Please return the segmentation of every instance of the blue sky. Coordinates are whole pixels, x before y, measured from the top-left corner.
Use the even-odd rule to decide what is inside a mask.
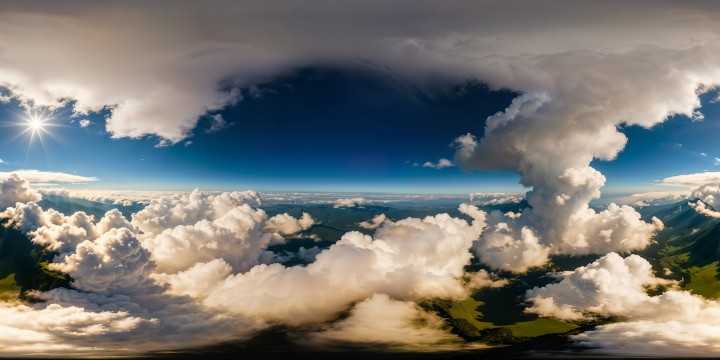
[[[345,67],[320,66],[304,68],[277,76],[257,86],[242,89],[242,99],[237,104],[212,113],[221,115],[226,123],[222,130],[210,131],[214,123],[210,116],[204,117],[190,139],[171,146],[157,147],[158,137],[112,139],[105,129],[106,112],[73,117],[69,106],[51,113],[47,133],[42,135],[44,149],[38,140],[31,144],[28,133],[18,136],[26,127],[14,125],[23,122],[24,112],[17,102],[11,101],[0,105],[0,171],[27,169],[62,172],[101,178],[97,182],[70,186],[106,189],[183,190],[195,188],[228,190],[249,188],[264,191],[327,191],[417,193],[456,193],[521,190],[515,173],[481,171],[465,172],[455,167],[436,169],[419,166],[428,161],[435,163],[441,158],[453,159],[453,138],[469,132],[481,136],[485,118],[506,108],[516,94],[509,91],[490,91],[482,85],[471,82],[454,86],[424,84],[421,88],[385,68],[364,64]],[[720,156],[716,138],[720,122],[720,105],[711,101],[717,94],[713,92],[703,96],[704,121],[694,121],[679,115],[651,129],[628,127],[622,130],[629,138],[628,145],[615,161],[596,161],[592,164],[608,178],[605,193],[625,193],[653,190],[655,181],[673,175],[716,170],[714,158]],[[87,127],[79,126],[82,119],[91,121]]]

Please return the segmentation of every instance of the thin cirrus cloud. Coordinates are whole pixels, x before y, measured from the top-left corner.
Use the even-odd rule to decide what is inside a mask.
[[[32,183],[84,183],[98,181],[100,178],[84,176],[59,172],[53,172],[34,170],[15,170],[11,172],[0,172],[0,179],[7,179],[13,174],[15,174],[22,178],[27,180]]]

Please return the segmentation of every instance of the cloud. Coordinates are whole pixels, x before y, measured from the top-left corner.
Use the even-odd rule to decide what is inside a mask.
[[[704,172],[702,173],[697,173],[684,175],[680,175],[664,178],[661,182],[662,185],[694,188],[706,185],[720,184],[720,172]]]
[[[361,222],[358,224],[361,228],[368,229],[375,229],[382,225],[387,219],[387,217],[385,214],[381,214],[376,216],[370,221],[365,221]]]
[[[268,219],[264,230],[284,236],[295,234],[308,229],[315,224],[315,220],[307,213],[303,213],[300,219],[293,218],[290,214],[285,213],[276,215]]]
[[[0,209],[4,209],[8,207],[13,206],[17,203],[22,203],[34,201],[38,201],[41,199],[41,195],[35,190],[30,188],[27,180],[21,178],[16,174],[12,173],[0,182]]]
[[[519,193],[471,193],[469,196],[471,202],[476,203],[481,206],[495,205],[499,205],[515,203],[520,203],[524,198],[523,194]]]
[[[347,208],[364,206],[368,201],[363,198],[357,197],[355,198],[343,198],[339,199],[334,202],[334,208],[342,208],[347,207]]]
[[[444,158],[441,158],[437,163],[427,162],[426,162],[421,166],[428,168],[439,169],[437,170],[455,166],[455,164],[449,160]]]
[[[204,303],[210,307],[252,318],[260,318],[268,321],[292,324],[317,323],[331,319],[351,304],[368,298],[375,294],[385,294],[396,300],[407,301],[430,297],[461,298],[468,295],[469,290],[462,280],[465,275],[464,267],[471,259],[470,247],[484,227],[484,213],[471,206],[463,205],[459,210],[473,218],[472,223],[443,214],[420,219],[410,218],[394,222],[385,222],[372,237],[356,232],[348,232],[336,243],[316,256],[316,261],[306,266],[285,267],[279,264],[259,265],[244,273],[231,275],[214,290],[204,295]],[[285,301],[292,296],[293,302]]]
[[[32,183],[77,183],[92,182],[100,180],[96,177],[89,177],[63,173],[59,172],[48,172],[36,170],[16,170],[11,172],[0,172],[0,179],[5,179],[14,174]]]
[[[254,208],[261,203],[257,193],[250,191],[241,192],[207,193],[196,190],[191,193],[159,198],[150,202],[144,209],[132,215],[132,224],[143,233],[139,235],[144,247],[149,250],[156,264],[158,273],[175,273],[185,270],[198,263],[208,262],[215,259],[221,259],[232,266],[235,271],[246,271],[256,265],[269,261],[273,255],[265,250],[272,243],[279,243],[285,241],[281,236],[291,235],[308,228],[314,224],[314,219],[305,212],[300,220],[285,214],[280,214],[271,218],[261,209]]]
[[[696,201],[687,203],[699,213],[714,218],[720,218],[720,212],[716,211],[720,208],[720,183],[713,185],[703,185],[693,190],[690,196],[691,199],[699,199]]]
[[[210,127],[207,129],[207,133],[211,133],[220,131],[227,128],[231,125],[225,120],[221,114],[215,114],[210,117],[212,122],[211,123]]]
[[[67,356],[124,354],[205,344],[244,336],[257,326],[245,319],[223,317],[185,297],[178,297],[166,292],[166,286],[159,285],[151,279],[155,265],[131,224],[116,210],[109,211],[97,222],[93,217],[81,212],[65,215],[53,210],[44,210],[35,203],[19,203],[3,212],[0,216],[9,220],[3,225],[16,227],[26,233],[33,243],[40,245],[57,254],[47,268],[70,275],[73,289],[60,288],[45,292],[30,292],[25,294],[36,300],[32,305],[0,303],[0,312],[4,315],[0,322],[0,327],[8,334],[18,334],[24,340],[6,344],[0,340],[0,353],[7,355],[25,355],[38,352]]]
[[[79,126],[82,128],[88,127],[91,123],[91,121],[87,119],[83,119],[79,121]]]
[[[669,290],[659,295],[648,295],[647,288],[659,285],[673,285],[672,281],[655,277],[650,263],[636,254],[623,258],[617,254],[611,253],[596,261],[564,275],[560,282],[531,290],[525,295],[532,304],[526,311],[544,316],[550,316],[567,320],[576,320],[596,316],[620,316],[627,320],[611,324],[598,326],[595,330],[576,335],[574,339],[590,346],[597,347],[599,352],[619,355],[670,356],[717,356],[720,350],[717,344],[720,316],[720,303],[685,291]]]
[[[458,337],[447,333],[443,328],[445,324],[437,315],[423,311],[418,305],[412,302],[394,300],[384,294],[375,294],[369,298],[357,304],[351,311],[349,317],[314,335],[315,340],[326,341],[342,341],[360,343],[376,343],[411,345],[430,345],[443,341],[460,340]]]
[[[315,220],[306,213],[299,220],[283,213],[269,218],[259,206],[260,200],[255,192],[206,193],[196,190],[192,192],[154,199],[128,221],[118,210],[111,210],[98,220],[82,212],[66,215],[51,209],[45,210],[33,202],[19,203],[0,214],[11,225],[26,233],[32,242],[56,253],[48,268],[68,274],[73,288],[30,293],[37,301],[33,306],[0,304],[0,311],[12,313],[5,319],[24,320],[17,324],[0,319],[0,328],[29,340],[0,350],[1,354],[24,354],[32,346],[62,355],[108,355],[213,343],[245,336],[272,323],[323,325],[315,339],[361,342],[376,342],[378,333],[396,334],[385,342],[417,345],[455,338],[443,331],[441,320],[419,309],[412,301],[435,297],[462,299],[477,287],[505,285],[503,281],[485,271],[469,272],[465,269],[472,257],[471,247],[485,226],[485,213],[470,205],[461,205],[459,209],[471,222],[445,214],[397,221],[384,220],[372,237],[351,231],[328,249],[302,248],[293,256],[306,259],[307,265],[287,267],[272,261],[291,254],[272,254],[266,248],[276,237],[312,226]],[[55,317],[54,327],[28,320],[45,312]],[[351,317],[335,322],[340,314],[351,309]]]
[[[624,197],[618,199],[617,201],[622,204],[635,205],[639,203],[649,202],[666,201],[676,201],[687,198],[691,195],[691,191],[655,191],[653,192],[649,192],[634,194]]]
[[[435,2],[389,4],[378,0],[357,3],[315,0],[298,10],[288,0],[273,8],[262,2],[226,3],[216,7],[190,1],[168,2],[175,9],[171,17],[152,4],[116,2],[87,5],[81,1],[71,1],[60,7],[39,6],[19,1],[4,2],[2,16],[3,58],[0,81],[13,96],[35,106],[55,106],[73,100],[76,113],[105,109],[111,110],[105,127],[115,137],[140,137],[157,134],[172,145],[188,137],[200,118],[241,99],[233,85],[250,85],[292,67],[319,62],[339,62],[365,59],[397,69],[424,82],[430,74],[442,74],[452,80],[471,77],[487,82],[494,88],[503,87],[534,94],[544,93],[563,104],[590,104],[596,92],[615,95],[605,107],[621,115],[623,119],[644,119],[653,124],[661,113],[676,112],[694,116],[695,90],[699,82],[712,83],[717,79],[713,63],[718,27],[712,20],[717,8],[712,4],[663,2],[662,6],[647,6],[647,2],[635,1],[620,11],[599,4],[557,0],[550,15],[531,19],[516,12],[519,6],[527,13],[539,13],[547,8],[531,1],[508,2],[459,2],[451,7]],[[645,113],[627,111],[630,103]],[[600,126],[606,122],[586,121]],[[194,31],[188,31],[187,24],[193,24]]]

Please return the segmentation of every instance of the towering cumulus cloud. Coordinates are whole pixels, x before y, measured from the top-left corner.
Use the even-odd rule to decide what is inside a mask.
[[[489,230],[478,245],[478,255],[486,262],[496,267],[518,270],[543,263],[543,252],[574,254],[601,253],[609,251],[628,251],[645,247],[655,231],[662,227],[659,222],[645,223],[631,207],[611,205],[600,213],[588,208],[589,201],[598,198],[606,177],[588,165],[594,159],[613,160],[623,148],[627,139],[617,128],[622,125],[652,126],[675,114],[683,114],[691,118],[699,105],[698,90],[718,83],[718,73],[713,64],[714,52],[703,47],[674,50],[651,47],[637,47],[618,53],[605,53],[574,51],[527,60],[507,59],[517,70],[516,77],[527,82],[524,95],[516,98],[508,109],[487,119],[484,135],[479,139],[470,134],[459,137],[456,159],[460,165],[468,169],[496,169],[517,171],[521,176],[521,184],[534,188],[526,196],[532,208],[515,218],[490,217]],[[518,256],[506,259],[490,256],[514,248]],[[537,251],[526,251],[530,243],[537,247]],[[547,76],[545,80],[538,79],[538,73]]]

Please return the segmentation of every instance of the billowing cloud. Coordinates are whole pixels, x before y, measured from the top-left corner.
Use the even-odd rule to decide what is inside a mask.
[[[436,344],[441,341],[461,340],[457,337],[449,334],[442,328],[446,325],[437,315],[423,311],[415,302],[393,300],[385,294],[376,294],[371,297],[357,304],[350,312],[350,316],[320,333],[314,335],[315,340],[325,341],[329,340],[359,343],[375,343],[411,345],[415,346]]]
[[[41,199],[41,195],[35,190],[29,187],[29,182],[15,174],[11,174],[0,182],[0,209],[4,209],[8,207],[13,206],[17,203],[22,203],[34,201],[38,201]]]
[[[287,267],[277,264],[257,266],[245,273],[232,275],[213,291],[204,296],[204,303],[208,306],[253,318],[260,318],[275,322],[295,324],[326,321],[355,302],[368,298],[377,293],[385,294],[397,300],[412,300],[428,297],[460,298],[467,295],[469,290],[462,280],[465,275],[464,266],[468,264],[472,256],[469,250],[472,243],[479,235],[484,225],[484,213],[471,206],[463,205],[460,210],[473,218],[472,223],[443,214],[420,219],[410,218],[394,222],[386,221],[372,237],[356,232],[347,233],[336,243],[316,256],[316,261],[306,266]],[[286,299],[290,296],[294,299],[290,303]]]
[[[11,324],[0,320],[0,326],[9,332],[39,335],[37,340],[17,350],[20,355],[30,346],[57,350],[60,355],[126,353],[130,342],[133,352],[210,343],[247,335],[270,324],[317,324],[324,330],[314,336],[316,340],[333,341],[376,342],[379,330],[395,336],[384,341],[392,344],[421,345],[454,338],[444,332],[440,319],[421,310],[413,301],[435,297],[458,299],[467,296],[472,289],[488,286],[501,286],[506,283],[485,271],[467,273],[465,269],[472,257],[471,247],[485,227],[485,213],[470,205],[461,205],[459,209],[470,221],[441,214],[420,219],[409,218],[394,222],[384,219],[372,236],[350,231],[328,249],[302,248],[295,254],[274,254],[266,249],[272,242],[313,225],[314,220],[308,213],[297,219],[283,213],[269,218],[259,206],[260,200],[255,192],[207,193],[196,191],[155,199],[129,221],[117,210],[110,211],[98,220],[82,212],[66,215],[53,210],[44,210],[34,202],[19,203],[0,214],[12,226],[26,232],[31,241],[57,254],[47,268],[70,275],[72,288],[31,293],[39,301],[31,308],[27,305],[6,305],[7,311],[12,313],[54,311],[72,316],[57,316],[57,328],[70,329],[83,334],[74,338],[41,324]],[[275,262],[284,256],[304,258],[307,265],[287,267]],[[349,309],[351,317],[324,326]],[[90,321],[99,321],[100,325],[91,328]]]
[[[276,215],[268,219],[264,230],[281,235],[292,235],[308,229],[315,224],[315,220],[307,213],[303,213],[300,219],[295,218],[286,213]]]
[[[647,288],[659,285],[673,285],[672,281],[656,277],[649,262],[635,254],[624,258],[617,254],[611,253],[594,262],[565,275],[560,282],[528,291],[527,296],[532,305],[527,312],[569,320],[576,320],[594,316],[619,316],[628,320],[600,326],[595,330],[578,335],[574,338],[592,346],[599,346],[599,351],[625,355],[686,356],[717,356],[720,350],[717,344],[720,316],[720,303],[685,291],[669,290],[659,295],[648,295]]]
[[[710,217],[716,218],[720,218],[720,212],[716,210],[720,209],[720,182],[714,185],[704,185],[692,190],[691,199],[699,199],[694,202],[690,202],[689,205],[694,208],[697,212]]]
[[[14,174],[32,183],[81,183],[98,181],[99,179],[95,177],[82,176],[58,172],[50,172],[35,170],[17,170],[10,172],[0,172],[0,179],[5,179]]]

